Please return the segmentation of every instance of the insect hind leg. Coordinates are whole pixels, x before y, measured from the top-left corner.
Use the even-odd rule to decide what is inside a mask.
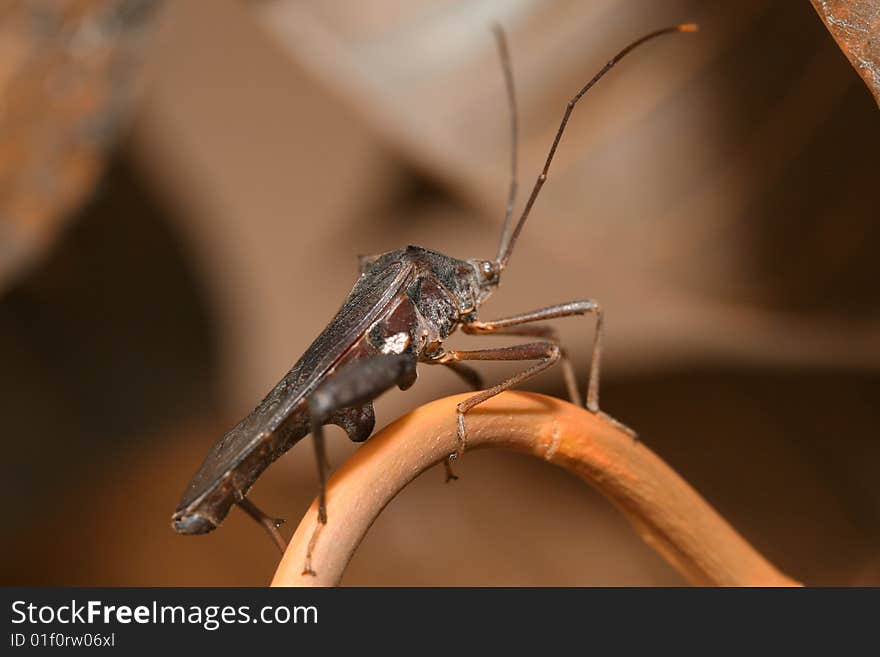
[[[285,521],[284,519],[271,517],[240,493],[236,496],[235,503],[253,519],[265,528],[273,542],[283,554],[286,548],[287,544],[278,529]]]

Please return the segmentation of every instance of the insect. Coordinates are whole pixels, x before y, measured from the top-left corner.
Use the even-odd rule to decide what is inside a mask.
[[[417,363],[447,366],[478,391],[457,406],[457,450],[444,461],[448,481],[455,478],[450,464],[466,450],[467,438],[466,414],[477,405],[560,362],[569,396],[575,404],[582,404],[574,373],[553,328],[536,322],[577,315],[593,315],[595,328],[585,408],[599,414],[599,379],[604,323],[602,307],[594,300],[572,301],[490,321],[479,320],[478,309],[497,288],[525,223],[546,180],[550,166],[572,112],[579,100],[620,60],[642,43],[665,34],[696,31],[695,24],[685,24],[653,31],[623,48],[570,100],[541,171],[517,221],[513,222],[517,185],[517,142],[518,124],[512,70],[504,33],[497,26],[494,31],[502,62],[509,104],[512,141],[511,176],[507,208],[497,255],[493,260],[461,260],[414,245],[360,260],[360,276],[341,309],[293,367],[249,415],[239,422],[214,446],[187,487],[172,520],[173,529],[182,534],[204,534],[218,527],[235,504],[264,526],[281,550],[286,546],[278,530],[280,522],[263,513],[246,496],[253,483],[268,466],[308,434],[312,433],[319,481],[318,528],[328,521],[324,487],[327,465],[323,427],[327,424],[338,425],[357,443],[368,439],[374,427],[373,400],[395,385],[404,391],[415,383]],[[472,335],[503,335],[536,338],[533,343],[465,351],[444,349],[443,342],[457,329]],[[535,361],[530,367],[485,390],[479,375],[466,361]],[[304,572],[313,574],[308,556]]]

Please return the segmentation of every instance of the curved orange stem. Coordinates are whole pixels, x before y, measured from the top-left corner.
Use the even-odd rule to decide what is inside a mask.
[[[474,409],[467,416],[469,438],[468,449],[499,447],[526,453],[569,470],[598,489],[630,520],[639,535],[693,584],[724,586],[793,586],[798,584],[782,574],[739,535],[690,485],[645,446],[604,419],[562,400],[532,393],[506,392]],[[275,574],[272,586],[337,586],[351,558],[373,521],[389,501],[420,473],[435,465],[456,449],[456,404],[469,395],[458,395],[425,404],[379,432],[339,468],[326,487],[330,520],[315,538],[312,565],[316,575],[302,575],[306,552],[317,525],[317,501],[307,512],[296,531]]]

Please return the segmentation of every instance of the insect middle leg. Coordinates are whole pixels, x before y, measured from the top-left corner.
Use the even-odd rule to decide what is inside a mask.
[[[552,342],[539,342],[491,349],[465,351],[452,349],[425,361],[434,364],[445,364],[453,362],[481,360],[498,361],[519,361],[538,360],[539,362],[494,386],[470,397],[457,405],[458,430],[457,435],[458,443],[456,452],[450,456],[446,463],[460,456],[466,448],[467,436],[464,415],[477,405],[532,377],[556,363],[561,355],[560,347]],[[451,473],[447,466],[447,478]]]
[[[458,375],[464,382],[468,384],[471,389],[475,390],[479,390],[483,388],[483,382],[482,377],[479,372],[459,362],[447,362],[445,364],[448,369]]]
[[[593,314],[596,319],[586,399],[586,409],[594,413],[599,412],[599,386],[601,358],[603,347],[604,325],[604,313],[600,304],[593,300],[581,300],[551,306],[536,310],[490,321],[475,321],[462,326],[462,332],[475,335],[486,334],[500,334],[545,337],[558,344],[558,340],[554,328],[543,326],[522,326],[532,323],[569,316]],[[569,361],[565,358],[563,362],[566,385],[573,403],[580,405],[580,397],[576,389],[575,377]]]
[[[583,406],[583,402],[578,388],[577,381],[573,365],[561,341],[557,330],[553,326],[539,324],[537,325],[526,325],[517,327],[493,329],[489,331],[482,331],[474,333],[474,335],[487,335],[496,336],[501,335],[510,336],[540,338],[560,346],[560,354],[559,363],[563,371],[563,377],[569,399],[575,406]]]
[[[604,333],[604,312],[600,304],[593,300],[581,300],[556,305],[491,321],[475,321],[462,326],[462,332],[475,335],[516,335],[545,337],[559,344],[553,327],[528,325],[534,322],[576,315],[594,314],[596,319],[585,408],[604,418],[637,440],[637,432],[599,409],[599,392],[600,370]],[[573,369],[562,351],[562,362],[566,383],[572,402],[580,405],[580,399],[576,389],[576,384]]]

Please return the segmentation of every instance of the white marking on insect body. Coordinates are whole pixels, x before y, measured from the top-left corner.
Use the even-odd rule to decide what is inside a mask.
[[[401,354],[407,347],[409,345],[410,339],[409,335],[405,332],[399,332],[386,339],[381,348],[381,352],[384,354]]]

